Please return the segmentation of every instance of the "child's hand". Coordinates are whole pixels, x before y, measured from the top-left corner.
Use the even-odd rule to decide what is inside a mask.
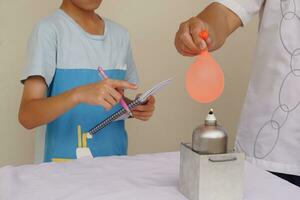
[[[122,94],[118,91],[122,91],[124,89],[137,89],[137,86],[133,84],[126,81],[106,79],[102,81],[97,83],[90,84],[76,88],[75,90],[76,94],[76,98],[79,103],[84,103],[92,105],[99,105],[103,106],[106,110],[110,109],[119,102],[122,97]]]
[[[147,101],[146,104],[141,105],[137,106],[131,110],[133,114],[134,118],[144,121],[147,121],[152,116],[155,109],[155,98],[152,96],[150,96]]]
[[[206,23],[199,18],[197,17],[193,17],[187,21],[182,23],[180,26],[175,39],[175,45],[179,53],[185,56],[193,56],[198,55],[201,51],[208,47],[209,50],[212,43],[212,31]],[[205,42],[204,40],[200,38],[199,33],[205,30],[207,30],[209,35],[208,39]]]

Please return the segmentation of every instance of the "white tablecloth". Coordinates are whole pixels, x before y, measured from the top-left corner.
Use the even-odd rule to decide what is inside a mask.
[[[156,154],[115,157],[106,157],[91,159],[86,158],[66,163],[45,163],[37,165],[28,165],[17,167],[8,166],[0,168],[0,200],[46,200],[50,199],[79,200],[86,199],[91,200],[95,199],[116,200],[187,200],[178,190],[179,160],[179,153],[162,153]],[[300,189],[297,187],[275,176],[246,162],[245,177],[245,190],[244,195],[246,200],[300,200]]]

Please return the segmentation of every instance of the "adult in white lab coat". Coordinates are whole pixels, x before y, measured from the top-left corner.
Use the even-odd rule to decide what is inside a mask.
[[[181,24],[176,35],[175,44],[178,52],[185,56],[193,56],[198,54],[200,50],[207,47],[211,51],[220,48],[231,33],[239,27],[247,24],[253,16],[259,13],[260,20],[257,44],[256,55],[251,77],[238,131],[236,142],[236,150],[245,152],[249,161],[299,186],[300,186],[300,73],[300,0],[217,0],[206,8],[198,15]],[[202,29],[208,30],[210,37],[205,41],[201,40],[198,35]]]

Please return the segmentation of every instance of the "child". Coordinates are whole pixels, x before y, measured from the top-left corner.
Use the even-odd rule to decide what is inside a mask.
[[[247,159],[253,163],[275,174],[300,187],[300,122],[300,114],[297,108],[300,104],[299,92],[300,90],[299,68],[300,62],[299,57],[300,35],[299,13],[300,1],[290,0],[215,0],[216,2],[211,4],[197,16],[181,24],[176,36],[175,44],[177,49],[182,55],[189,56],[196,55],[207,46],[210,51],[220,48],[224,43],[227,37],[240,26],[245,25],[255,15],[259,13],[260,19],[255,62],[241,119],[236,142],[236,150],[245,152]],[[208,30],[210,38],[205,41],[199,38],[198,33],[204,29]]]
[[[21,80],[24,84],[24,90],[19,112],[19,120],[22,125],[29,129],[42,125],[47,124],[45,139],[44,161],[49,162],[56,158],[71,159],[76,158],[77,136],[77,126],[80,125],[83,131],[87,131],[120,107],[118,103],[122,96],[122,89],[136,89],[138,80],[137,74],[131,51],[129,35],[126,29],[116,23],[97,15],[95,11],[100,5],[103,0],[63,0],[61,7],[51,16],[41,21],[34,30],[30,38],[28,48],[28,61],[25,72]],[[93,156],[124,155],[127,153],[127,136],[123,120],[112,123],[102,130],[101,134],[94,135],[93,139],[87,142]],[[150,97],[146,105],[137,106],[132,112],[135,118],[142,120],[147,120],[151,117],[154,110],[154,98]],[[103,80],[97,73],[97,66],[102,66],[109,79]]]

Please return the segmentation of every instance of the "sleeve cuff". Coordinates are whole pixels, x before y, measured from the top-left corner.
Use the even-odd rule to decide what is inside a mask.
[[[229,9],[233,12],[241,19],[242,23],[243,26],[247,24],[252,18],[253,16],[248,12],[247,11],[241,4],[234,0],[213,0],[212,3],[219,3],[223,5]]]
[[[21,77],[20,81],[23,85],[27,79],[32,76],[39,76],[43,78],[44,78],[46,84],[48,88],[49,87],[52,81],[52,78],[47,77],[46,75],[40,72],[35,71],[35,72],[33,71],[29,73],[24,73]]]

